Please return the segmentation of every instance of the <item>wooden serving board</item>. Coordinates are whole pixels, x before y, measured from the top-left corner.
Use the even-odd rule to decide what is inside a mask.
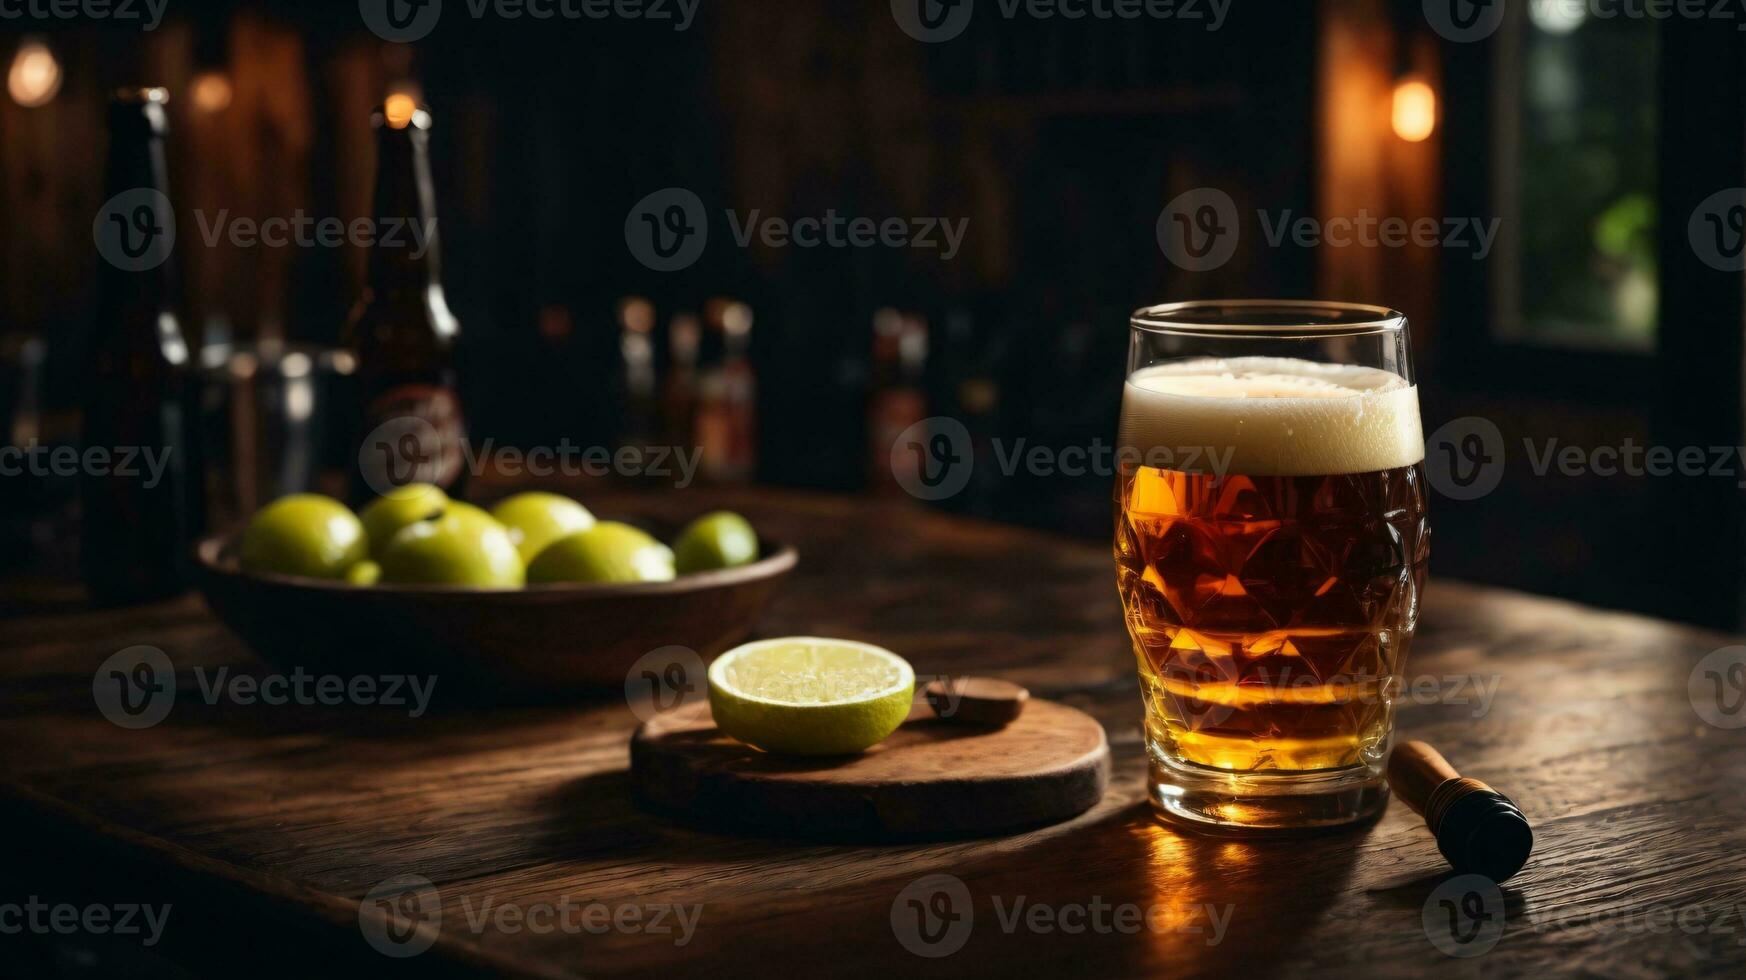
[[[1016,722],[998,730],[941,722],[925,704],[918,704],[904,724],[886,740],[862,754],[847,758],[801,759],[769,755],[730,738],[716,728],[706,702],[681,707],[641,725],[631,740],[632,777],[639,797],[647,806],[706,826],[836,840],[917,839],[985,836],[1065,821],[1100,801],[1110,778],[1110,751],[1102,726],[1086,713],[1054,702],[1032,699]]]

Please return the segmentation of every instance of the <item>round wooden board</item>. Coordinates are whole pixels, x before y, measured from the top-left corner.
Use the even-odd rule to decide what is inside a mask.
[[[704,826],[838,840],[984,836],[1065,821],[1099,802],[1109,780],[1111,754],[1100,723],[1076,708],[1033,698],[1017,721],[997,730],[941,722],[925,704],[918,704],[897,732],[865,753],[847,758],[801,759],[771,756],[736,741],[717,730],[706,702],[678,708],[641,725],[631,743],[632,778],[641,799],[649,806]]]

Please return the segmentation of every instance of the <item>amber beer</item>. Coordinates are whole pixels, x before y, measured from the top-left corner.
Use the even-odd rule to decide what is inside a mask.
[[[360,500],[412,482],[432,483],[458,494],[467,478],[464,462],[465,424],[458,389],[455,350],[460,325],[447,305],[441,279],[437,227],[428,150],[431,115],[405,96],[393,96],[373,114],[372,125],[377,134],[378,160],[374,207],[375,225],[367,288],[350,321],[347,334],[356,353],[361,406],[357,476],[351,495]]]
[[[1192,819],[1240,826],[1336,823],[1359,818],[1382,802],[1380,779],[1392,736],[1394,697],[1414,630],[1428,549],[1417,389],[1387,370],[1273,357],[1193,359],[1147,367],[1133,373],[1125,386],[1121,438],[1125,461],[1116,486],[1115,554],[1120,594],[1139,669],[1154,783],[1165,809],[1180,808]]]
[[[88,462],[96,452],[106,453],[110,466],[81,468],[79,483],[81,508],[80,569],[94,602],[107,605],[149,600],[175,594],[186,589],[189,553],[200,523],[199,467],[194,454],[189,350],[176,309],[165,146],[167,93],[161,88],[117,92],[109,107],[105,213],[100,213],[100,260],[96,284],[96,321],[82,390],[82,437]],[[164,461],[155,478],[139,461],[148,454]]]

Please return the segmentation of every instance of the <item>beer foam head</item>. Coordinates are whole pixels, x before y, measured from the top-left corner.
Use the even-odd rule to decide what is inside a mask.
[[[1145,465],[1206,471],[1217,465],[1222,472],[1259,476],[1291,476],[1370,472],[1412,465],[1423,460],[1424,449],[1416,386],[1385,370],[1284,358],[1246,357],[1184,361],[1147,368],[1130,375],[1124,390],[1120,445]]]

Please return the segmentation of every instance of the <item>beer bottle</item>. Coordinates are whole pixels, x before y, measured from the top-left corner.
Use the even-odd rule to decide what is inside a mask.
[[[619,445],[645,448],[656,444],[659,411],[656,375],[654,328],[657,314],[652,303],[641,296],[627,296],[618,303],[620,366],[619,396],[623,409],[617,435]]]
[[[165,146],[167,93],[160,87],[119,92],[109,105],[105,203],[97,218],[95,230],[99,253],[95,324],[83,393],[83,449],[79,466],[81,511],[80,569],[94,601],[105,606],[177,595],[186,588],[191,544],[198,527],[196,483],[202,478],[193,454],[189,349],[176,312],[173,266],[174,218],[169,206]]]
[[[902,487],[919,485],[922,457],[893,450],[905,433],[928,417],[926,394],[923,385],[927,351],[927,327],[919,314],[884,307],[873,315],[874,340],[868,413],[870,455],[869,464],[870,485],[877,492],[899,492]]]
[[[460,325],[447,306],[440,277],[438,238],[428,154],[430,114],[406,96],[393,96],[371,116],[378,147],[374,234],[366,289],[349,322],[348,338],[357,355],[357,374],[362,406],[357,474],[351,494],[358,502],[414,481],[434,484],[458,496],[466,483],[464,419],[458,392],[454,353]]]
[[[744,303],[718,296],[705,303],[705,331],[702,338],[696,417],[694,433],[704,475],[712,481],[732,483],[748,481],[754,474],[756,463],[755,375],[748,355],[753,317],[751,308]]]

